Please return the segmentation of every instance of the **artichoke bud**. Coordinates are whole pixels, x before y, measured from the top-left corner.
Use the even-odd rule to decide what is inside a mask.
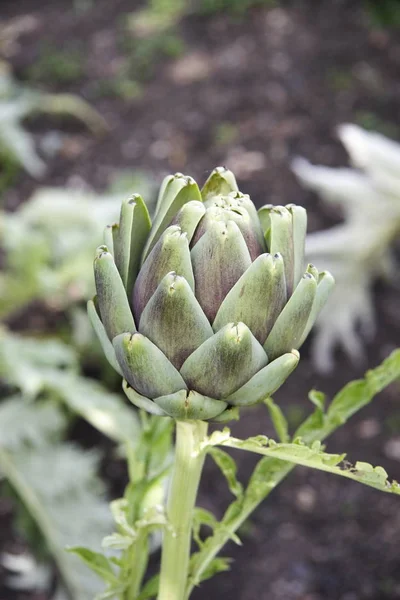
[[[240,192],[233,174],[222,166],[212,172],[201,191],[194,180],[179,173],[166,177],[161,186],[153,224],[141,196],[134,195],[122,204],[120,222],[105,231],[106,246],[98,248],[94,267],[98,303],[88,302],[89,316],[107,358],[124,379],[123,388],[128,398],[135,406],[157,415],[166,415],[178,419],[211,419],[221,423],[238,416],[239,407],[258,403],[281,386],[298,363],[300,347],[332,290],[333,278],[328,272],[321,273],[311,264],[304,270],[304,243],[307,219],[305,209],[294,205],[280,206],[265,205],[257,212],[249,196]]]

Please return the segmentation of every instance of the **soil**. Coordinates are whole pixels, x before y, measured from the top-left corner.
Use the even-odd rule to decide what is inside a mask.
[[[63,131],[61,153],[48,161],[49,170],[41,185],[89,185],[99,190],[106,188],[117,169],[143,169],[158,181],[167,171],[185,171],[201,181],[215,165],[224,164],[236,171],[241,188],[258,204],[299,202],[309,209],[311,230],[327,227],[341,217],[299,186],[290,170],[290,161],[295,154],[332,166],[346,164],[347,159],[335,136],[335,127],[342,122],[357,122],[396,137],[400,131],[400,33],[371,26],[361,1],[303,0],[283,2],[278,7],[247,10],[242,18],[219,13],[208,16],[188,15],[177,29],[186,49],[180,57],[157,60],[147,81],[142,84],[143,95],[132,101],[118,95],[105,96],[99,93],[99,83],[112,80],[128,56],[121,46],[121,28],[136,5],[132,0],[98,0],[79,12],[80,2],[53,0],[3,0],[0,9],[0,48],[20,79],[27,81],[33,65],[45,47],[81,52],[82,70],[72,82],[61,82],[53,75],[42,84],[46,90],[80,93],[108,120],[109,132],[99,139],[74,123],[61,124],[44,117],[30,125],[38,143],[55,126]],[[204,583],[193,595],[193,600],[229,598],[240,600],[389,600],[400,599],[400,514],[399,499],[331,476],[298,468],[256,512],[241,534],[243,546],[228,545],[223,554],[234,557],[231,570]],[[331,396],[346,382],[361,375],[366,367],[377,365],[400,341],[400,323],[397,290],[381,283],[375,290],[378,335],[367,348],[368,362],[357,368],[339,353],[336,374],[322,377],[314,372],[305,346],[299,368],[277,396],[289,414],[308,409],[307,393],[313,386]],[[398,387],[393,386],[330,439],[329,451],[347,451],[351,461],[364,460],[384,466],[393,478],[400,480],[400,405]],[[199,503],[220,515],[231,498],[211,461],[206,466]],[[260,433],[272,433],[265,409],[258,407],[245,413],[233,430],[242,437]],[[0,499],[0,550],[18,550],[24,543],[11,526],[12,505]],[[14,186],[6,191],[2,201],[10,211],[30,196],[38,183],[22,172]],[[39,600],[39,595],[14,594],[0,585],[0,600]],[[237,455],[243,480],[248,477],[255,460],[244,453]],[[2,34],[11,27],[20,31],[12,43]]]

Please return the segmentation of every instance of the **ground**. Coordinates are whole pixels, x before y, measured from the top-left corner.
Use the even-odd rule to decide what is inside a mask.
[[[20,30],[16,40],[2,36],[0,48],[20,79],[53,91],[68,91],[81,94],[108,120],[109,132],[97,139],[76,124],[65,124],[61,153],[50,160],[45,185],[89,185],[102,191],[117,169],[147,170],[156,180],[169,171],[183,171],[203,180],[215,165],[224,164],[236,171],[242,191],[249,192],[256,204],[302,202],[310,212],[310,230],[328,226],[341,218],[300,187],[290,171],[290,160],[297,155],[332,166],[345,164],[347,157],[335,138],[335,127],[342,122],[353,122],[400,137],[400,37],[397,32],[372,26],[360,1],[303,0],[282,2],[279,6],[250,9],[241,17],[218,13],[207,16],[187,15],[169,41],[166,53],[177,55],[157,60],[143,59],[139,74],[129,53],[132,44],[124,31],[136,2],[124,0],[88,2],[51,1],[3,0],[0,10],[0,32]],[[206,582],[193,595],[194,600],[228,597],[243,600],[389,600],[400,599],[400,512],[398,499],[329,475],[298,468],[254,515],[242,533],[243,547],[229,545],[224,552],[234,558],[231,571]],[[377,365],[399,341],[398,291],[382,283],[375,290],[378,334],[368,348],[368,364],[355,368],[341,355],[334,376],[316,375],[305,347],[299,369],[277,396],[294,421],[300,409],[308,411],[307,391],[314,386],[331,396],[346,382],[361,375],[367,366]],[[384,466],[393,478],[400,479],[400,406],[398,388],[392,387],[330,439],[329,451],[347,451],[351,460],[365,460]],[[220,514],[230,497],[211,462],[206,467],[199,502]],[[260,407],[246,412],[234,432],[241,436],[260,433],[272,433],[265,410]],[[29,196],[38,183],[27,175],[21,175],[3,195],[3,203],[11,210]],[[0,503],[0,550],[21,547],[22,542],[11,529],[9,503]],[[60,123],[43,118],[30,125],[37,139]],[[244,453],[238,456],[242,478],[248,476],[254,459]],[[39,596],[13,595],[0,586],[0,600],[39,600]],[[142,81],[134,85],[128,75],[134,72]]]

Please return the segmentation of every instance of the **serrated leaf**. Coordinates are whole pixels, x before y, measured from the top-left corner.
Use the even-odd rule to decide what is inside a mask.
[[[295,464],[276,458],[266,456],[259,461],[251,476],[243,497],[239,500],[235,500],[228,508],[219,526],[212,535],[207,538],[199,551],[192,555],[190,565],[190,582],[188,589],[189,593],[200,579],[203,571],[233,534],[256,508],[283,480],[293,469]],[[341,420],[347,420],[358,410],[371,401],[375,395],[398,378],[400,374],[399,364],[400,358],[400,350],[395,350],[381,365],[366,374],[364,382],[363,393],[357,395],[357,403],[352,402],[350,389],[350,398],[341,402]],[[301,435],[304,442],[310,444],[316,440],[323,440],[339,426],[338,420],[334,418],[328,418],[320,409],[316,409],[312,415],[297,430],[296,435]],[[210,436],[209,440],[217,443],[229,439],[229,430],[218,432],[216,437]],[[373,395],[367,383],[367,379],[375,382]],[[373,478],[382,476],[382,471],[378,467],[373,474]],[[364,479],[368,479],[370,474],[364,470]]]
[[[117,579],[110,562],[103,554],[96,552],[84,547],[79,547],[77,546],[68,548],[68,551],[75,554],[95,573],[106,582],[116,583]]]
[[[250,438],[246,440],[241,440],[230,437],[223,445],[229,447],[242,449],[287,461],[295,464],[317,469],[346,477],[383,491],[400,495],[400,485],[396,482],[389,482],[385,471],[380,467],[374,467],[366,463],[357,463],[362,466],[360,468],[344,465],[345,454],[329,454],[323,451],[321,445],[321,441],[314,441],[310,447],[298,440],[293,443],[280,444],[268,439],[267,446],[263,446],[260,442],[258,438]]]
[[[273,425],[280,441],[285,442],[289,441],[288,424],[286,419],[282,411],[279,406],[275,403],[271,397],[270,397],[265,400],[265,403],[268,408]]]
[[[400,349],[392,352],[390,356],[379,366],[374,369],[368,371],[365,375],[364,379],[356,380],[349,383],[335,396],[329,407],[327,416],[330,421],[342,424],[356,412],[371,401],[373,397],[388,385],[400,377]]]

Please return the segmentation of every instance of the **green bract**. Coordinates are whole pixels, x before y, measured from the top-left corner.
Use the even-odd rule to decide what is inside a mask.
[[[304,273],[304,247],[307,217],[305,209],[292,204],[285,207],[266,205],[257,211],[249,196],[239,192],[233,173],[221,167],[214,170],[201,191],[193,179],[179,174],[168,176],[162,184],[152,225],[145,203],[138,194],[122,203],[120,222],[106,230],[105,246],[99,246],[94,265],[97,297],[89,303],[89,315],[109,362],[124,378],[123,390],[135,405],[152,413],[182,419],[227,420],[237,414],[237,407],[255,404],[274,392],[297,366],[299,359],[298,349],[311,328],[333,285],[333,278],[328,272],[320,273],[310,264]]]

